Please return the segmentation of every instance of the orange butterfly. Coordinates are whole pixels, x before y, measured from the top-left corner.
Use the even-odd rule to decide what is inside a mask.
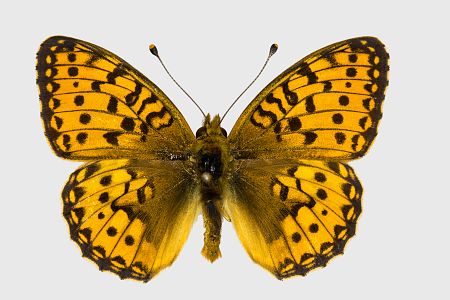
[[[232,222],[243,245],[252,259],[280,279],[294,275],[304,275],[312,269],[323,266],[334,256],[342,253],[348,239],[354,235],[356,223],[361,210],[362,187],[353,170],[346,162],[364,156],[375,137],[387,83],[388,55],[382,43],[374,37],[360,37],[336,43],[316,51],[289,68],[265,87],[243,112],[229,135],[220,126],[220,116],[206,116],[202,127],[194,135],[181,113],[157,86],[119,57],[98,46],[68,37],[54,36],[43,42],[37,55],[37,75],[45,133],[55,153],[63,158],[87,162],[71,175],[62,193],[65,217],[69,225],[71,237],[81,248],[83,255],[94,261],[103,270],[112,271],[121,277],[147,281],[164,268],[171,265],[180,251],[199,212],[203,215],[205,230],[203,255],[212,262],[222,255],[219,248],[222,218]]]

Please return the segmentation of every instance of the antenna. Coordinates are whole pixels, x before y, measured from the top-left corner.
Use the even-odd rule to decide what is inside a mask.
[[[234,101],[227,110],[222,117],[220,121],[220,124],[224,119],[225,117],[230,110],[236,103],[240,98],[253,84],[259,77],[265,68],[268,62],[273,55],[274,54],[275,54],[278,48],[278,45],[275,43],[271,45],[269,52],[269,54],[264,64],[259,72],[252,82],[247,86],[244,90]]]
[[[173,77],[168,70],[161,59],[158,53],[158,51],[155,45],[154,44],[150,44],[149,47],[149,49],[152,54],[157,57],[164,69],[169,76],[175,83],[188,97],[196,106],[201,112],[204,118],[205,117],[206,117],[205,113],[203,111],[193,98],[187,93]]]

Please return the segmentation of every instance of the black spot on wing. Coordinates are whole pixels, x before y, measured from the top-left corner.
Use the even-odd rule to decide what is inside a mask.
[[[61,101],[59,99],[55,98],[53,98],[53,110],[57,109],[60,105]]]
[[[168,127],[173,123],[173,119],[172,118],[165,107],[162,107],[160,111],[156,112],[152,112],[150,113],[146,116],[146,120],[147,124],[151,125],[156,129],[159,129],[163,127]],[[169,123],[163,124],[159,123],[156,127],[152,125],[152,121],[153,118],[157,118],[161,119],[166,115],[164,114],[169,114],[170,118],[168,122]]]
[[[88,135],[88,134],[84,132],[81,132],[77,134],[76,138],[79,144],[84,144],[86,142]]]
[[[294,166],[290,168],[287,170],[287,172],[290,176],[295,177],[295,173],[297,172],[298,168],[297,166]]]
[[[280,134],[281,132],[281,126],[280,122],[277,122],[275,126],[274,127],[274,131],[276,134]]]
[[[84,103],[84,96],[82,95],[76,95],[74,99],[74,102],[76,106],[82,106]]]
[[[335,173],[340,174],[340,168],[338,163],[336,162],[328,162],[328,167],[335,172]]]
[[[91,118],[90,114],[84,113],[82,113],[79,118],[79,122],[82,124],[86,125],[87,124],[91,121]]]
[[[155,95],[153,94],[149,97],[148,97],[142,101],[141,105],[137,112],[138,116],[139,115],[144,111],[145,107],[149,104],[153,104],[157,102],[158,101],[158,97]]]
[[[54,116],[55,124],[56,122],[57,129],[60,129],[63,123],[63,119],[59,118],[58,116]]]
[[[130,132],[134,130],[135,126],[135,120],[134,122],[133,118],[128,117],[124,117],[124,119],[122,121],[120,126],[126,131],[128,131]]]
[[[256,110],[259,114],[262,117],[266,117],[270,118],[271,122],[271,124],[275,123],[277,120],[277,116],[273,113],[269,111],[266,111],[259,105]],[[257,126],[261,128],[265,129],[265,127],[263,123],[260,123],[254,119],[254,118],[253,114],[252,117],[250,119],[253,125]]]
[[[304,137],[305,135],[305,139],[304,143],[307,145],[311,145],[310,144],[314,143],[317,138],[318,137],[316,133],[311,131],[306,131],[308,132],[303,132]]]
[[[141,204],[145,203],[146,199],[145,193],[145,189],[142,187],[137,190],[138,202]]]
[[[136,86],[134,91],[130,93],[125,96],[125,100],[127,105],[130,106],[134,105],[137,101],[141,92],[142,92],[142,87],[143,87],[139,82],[135,82]]]
[[[93,81],[91,84],[91,88],[93,91],[97,91],[97,92],[101,90],[101,88],[100,88],[103,83],[104,85],[104,82],[98,81]]]
[[[98,200],[102,203],[105,203],[109,201],[109,194],[108,192],[105,192],[101,193]]]
[[[83,177],[88,178],[91,176],[96,172],[101,169],[99,165],[94,163],[95,164],[92,164],[86,167],[85,176]]]
[[[296,73],[303,76],[306,76],[308,79],[308,84],[312,84],[317,82],[318,78],[317,76],[311,69],[307,63],[303,62],[300,67],[299,71]]]
[[[121,134],[122,136],[122,132],[108,132],[109,133],[105,133],[103,136],[107,142],[108,143],[115,146],[118,146],[118,138]]]
[[[325,200],[328,196],[325,190],[321,188],[319,188],[316,193],[316,195],[319,199],[324,200]]]
[[[107,78],[108,83],[114,84],[116,83],[115,79],[118,77],[122,76],[122,75],[126,74],[126,72],[123,68],[121,64],[119,64],[112,72],[108,73]]]
[[[282,84],[282,89],[287,101],[290,105],[293,105],[297,104],[299,99],[298,98],[297,94],[289,89],[288,85],[288,81],[287,81]]]
[[[73,189],[73,190],[76,202],[77,201],[85,194],[85,191],[83,187],[78,187],[78,186]]]
[[[111,96],[109,101],[108,104],[107,108],[108,112],[112,113],[116,113],[117,112],[118,100],[116,97],[112,96]]]
[[[109,228],[108,226],[107,232],[106,230],[108,236],[112,237],[116,235],[117,235],[117,229],[115,227],[111,226]]]
[[[274,97],[273,94],[274,93],[269,93],[266,98],[267,103],[276,103],[278,107],[279,110],[284,114],[286,114],[286,111],[282,105],[282,103],[280,99]]]
[[[349,97],[345,95],[341,95],[339,98],[339,104],[342,106],[347,106],[349,103]]]
[[[341,113],[335,113],[334,115],[333,113],[332,119],[333,123],[338,124],[342,124],[343,122],[343,117]]]
[[[368,119],[368,117],[364,117],[359,120],[359,124],[362,129],[365,129],[366,123]]]
[[[335,132],[335,139],[337,144],[343,144],[345,142],[346,138],[345,134],[341,132],[337,132],[336,134]]]
[[[130,235],[127,235],[125,238],[125,244],[128,246],[132,246],[135,242],[134,238]]]
[[[79,71],[77,67],[69,67],[68,70],[68,75],[72,77],[73,77],[77,76]]]
[[[290,130],[291,131],[293,132],[299,130],[301,128],[302,124],[299,118],[298,117],[294,117],[289,119],[288,118],[288,122]]]
[[[341,187],[345,195],[349,198],[350,198],[350,194],[352,186],[352,185],[348,183],[346,183],[342,184],[342,187]]]
[[[324,182],[326,181],[326,177],[324,173],[320,172],[316,172],[314,178],[315,176],[315,180],[318,182]]]
[[[348,68],[346,71],[346,75],[349,77],[355,77],[357,74],[357,70],[355,68],[351,67],[352,68]]]
[[[281,187],[279,196],[281,200],[281,201],[285,201],[286,200],[288,195],[289,189],[288,187],[282,184],[281,183]]]
[[[328,92],[332,89],[332,85],[331,81],[325,81],[323,82],[322,82],[324,86],[323,87],[323,92]]]
[[[63,144],[67,151],[70,149],[71,145],[70,140],[71,142],[70,135],[66,134],[64,134],[63,137]]]
[[[301,240],[301,234],[300,236],[299,232],[295,232],[291,237],[294,242],[297,243]]]
[[[74,53],[69,53],[68,56],[68,60],[71,62],[75,62],[76,58],[76,54]]]
[[[310,113],[311,113],[315,112],[316,108],[313,100],[313,96],[310,95],[306,97],[305,101],[306,111]]]
[[[139,127],[141,131],[143,134],[147,134],[149,129],[148,130],[148,126],[144,123],[141,123]]]
[[[316,223],[312,223],[309,227],[309,231],[312,233],[317,233],[319,229],[318,225]]]
[[[112,175],[105,175],[107,176],[103,176],[100,180],[100,184],[103,186],[107,186],[111,184],[112,180]]]
[[[127,173],[130,175],[132,180],[136,179],[137,175],[137,174],[134,170],[130,169],[127,169]]]

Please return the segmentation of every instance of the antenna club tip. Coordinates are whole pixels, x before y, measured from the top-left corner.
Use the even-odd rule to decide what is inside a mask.
[[[278,44],[275,43],[271,45],[270,49],[269,56],[271,56],[276,53],[276,52],[278,49]]]
[[[154,55],[154,56],[159,57],[157,48],[156,47],[154,44],[150,44],[149,47],[150,52]]]

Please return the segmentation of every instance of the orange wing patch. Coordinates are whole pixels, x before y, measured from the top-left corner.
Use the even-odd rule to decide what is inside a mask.
[[[352,159],[364,155],[376,135],[377,124],[381,117],[381,107],[387,83],[388,55],[380,41],[370,37],[363,37],[342,42],[326,47],[310,55],[287,70],[266,87],[249,106],[244,112],[230,135],[230,139],[235,145],[233,151],[237,157],[247,158],[254,157],[269,158],[292,157],[293,153],[297,156],[308,158]]]
[[[236,184],[229,187],[225,205],[240,239],[250,256],[258,263],[281,279],[295,275],[304,275],[313,269],[324,266],[333,257],[342,253],[346,243],[355,233],[356,222],[361,211],[362,188],[352,169],[346,164],[313,160],[290,161],[270,160],[258,163],[250,160],[241,163],[238,168],[239,172],[233,177]]]
[[[83,255],[95,262],[101,270],[112,271],[121,277],[147,281],[173,262],[187,238],[197,212],[198,203],[195,188],[190,186],[191,182],[180,166],[162,162],[143,163],[138,165],[135,161],[122,160],[104,160],[86,164],[72,174],[62,193],[64,204],[64,215],[69,225],[72,239],[80,246]]]
[[[193,134],[181,114],[165,95],[151,82],[119,57],[97,46],[82,41],[64,37],[52,37],[43,43],[37,55],[38,84],[40,92],[42,111],[41,113],[49,142],[56,153],[61,156],[72,159],[109,158],[129,157],[137,154],[142,157],[151,158],[160,157],[169,152],[179,153],[187,148],[194,140]]]

